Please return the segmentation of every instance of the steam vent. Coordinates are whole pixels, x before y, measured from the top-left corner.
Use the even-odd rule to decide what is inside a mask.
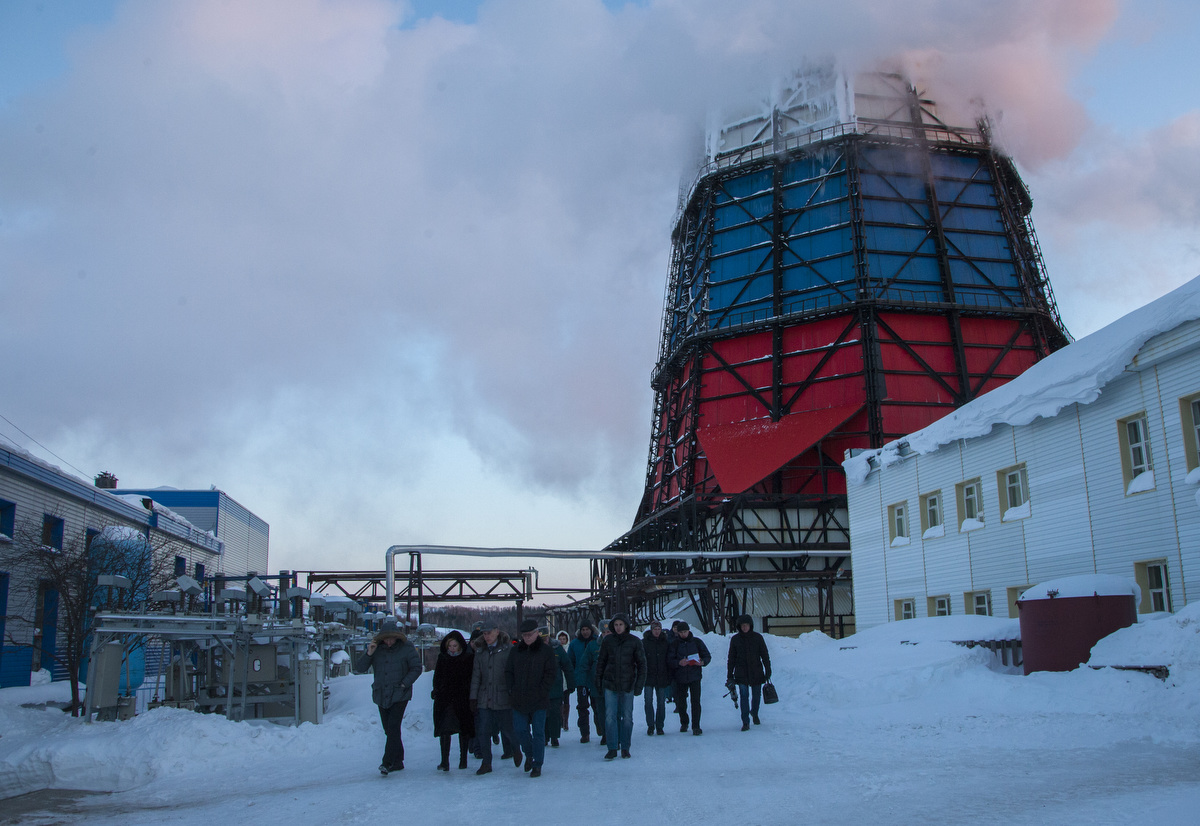
[[[846,75],[829,66],[796,73],[760,106],[709,131],[705,166],[683,200],[675,226],[658,358],[651,377],[655,396],[645,488],[633,528],[608,547],[601,580],[611,607],[649,616],[686,588],[724,575],[761,573],[761,585],[785,589],[787,577],[817,587],[813,626],[852,619],[845,479],[840,464],[847,449],[873,448],[929,424],[977,396],[1006,382],[1069,341],[1057,312],[1030,219],[1031,199],[1011,160],[993,147],[985,120],[971,127],[951,126],[939,118],[934,104],[897,74]],[[718,626],[741,610],[763,614],[810,613],[802,604],[754,608],[754,577],[693,592],[692,603],[706,625]]]

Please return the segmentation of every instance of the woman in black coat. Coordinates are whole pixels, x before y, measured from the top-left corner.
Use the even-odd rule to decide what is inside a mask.
[[[467,769],[468,742],[475,736],[474,716],[470,708],[470,686],[473,667],[473,654],[460,632],[455,630],[448,633],[443,639],[434,672],[432,697],[434,701],[433,707],[434,735],[440,739],[441,761],[437,768],[443,771],[449,771],[449,757],[452,735],[459,734],[460,769]]]

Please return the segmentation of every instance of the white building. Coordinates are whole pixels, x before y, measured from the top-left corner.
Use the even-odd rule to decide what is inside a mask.
[[[1175,610],[1197,598],[1200,567],[1200,284],[1199,278],[1043,360],[1013,381],[981,397],[930,426],[882,448],[848,457],[846,463],[857,628],[864,628],[903,618],[969,613],[1016,617],[1016,598],[1024,588],[1052,578],[1080,574],[1118,574],[1136,580],[1142,591],[1139,612]]]
[[[192,524],[211,533],[223,543],[224,551],[221,557],[219,570],[209,569],[208,573],[218,573],[233,576],[243,576],[249,572],[263,574],[268,572],[269,559],[269,524],[224,492],[214,487],[207,490],[182,490],[170,487],[159,487],[150,489],[116,489],[111,492],[120,495],[147,498],[181,516]]]
[[[224,544],[211,533],[162,508],[145,506],[139,497],[121,497],[67,473],[0,439],[0,687],[30,684],[31,674],[45,667],[55,680],[65,675],[58,653],[60,594],[55,583],[34,581],[22,563],[22,546],[29,538],[57,551],[73,545],[89,548],[98,536],[141,536],[156,548],[174,555],[176,573],[189,573],[203,580],[205,570],[216,571],[223,556]]]

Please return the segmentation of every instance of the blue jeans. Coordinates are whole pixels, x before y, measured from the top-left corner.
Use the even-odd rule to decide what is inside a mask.
[[[478,711],[479,719],[477,730],[477,744],[480,752],[483,765],[491,766],[492,760],[492,735],[498,731],[507,742],[512,742],[514,738],[513,727],[513,717],[510,709],[491,709],[480,707]]]
[[[610,750],[620,749],[629,751],[632,737],[633,693],[629,692],[618,692],[605,689],[604,693],[606,718],[605,726],[606,744]]]
[[[751,716],[757,718],[759,713],[761,696],[761,685],[753,685],[737,684],[739,696],[742,724],[749,725]],[[753,699],[751,707],[750,699],[751,691]]]
[[[531,761],[531,767],[539,767],[543,764],[545,749],[545,725],[547,713],[546,709],[538,709],[528,714],[514,709],[512,713],[512,722],[519,745]]]
[[[644,704],[647,727],[662,731],[665,725],[667,686],[657,687],[647,685],[644,689]],[[657,709],[654,707],[657,702]]]

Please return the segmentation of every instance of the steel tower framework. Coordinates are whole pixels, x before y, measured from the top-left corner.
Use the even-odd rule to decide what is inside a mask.
[[[1057,311],[1029,216],[1032,202],[1011,160],[994,147],[985,120],[970,128],[950,126],[938,117],[935,106],[899,75],[871,74],[849,79],[830,67],[800,71],[765,108],[710,134],[710,158],[682,203],[675,227],[659,354],[652,376],[655,399],[645,490],[633,528],[605,549],[625,554],[593,564],[593,582],[605,610],[629,610],[637,620],[649,619],[682,583],[699,588],[702,622],[716,628],[745,607],[752,585],[717,586],[735,573],[814,588],[821,594],[819,626],[828,631],[851,616],[845,482],[840,464],[847,450],[875,447],[920,428],[1011,378],[1069,341]]]

